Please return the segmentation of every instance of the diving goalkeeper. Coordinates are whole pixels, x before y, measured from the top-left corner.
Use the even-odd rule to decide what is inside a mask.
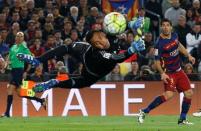
[[[67,88],[67,89],[74,88],[82,88],[87,87],[95,83],[106,75],[114,68],[117,63],[121,63],[122,62],[128,58],[133,54],[143,50],[145,49],[144,41],[140,38],[139,40],[135,41],[132,42],[130,47],[128,48],[126,52],[121,53],[117,53],[121,50],[120,46],[120,42],[118,42],[117,38],[113,36],[108,36],[102,31],[96,30],[92,30],[87,33],[86,38],[86,42],[77,42],[73,43],[70,45],[62,45],[54,49],[49,51],[37,58],[33,58],[32,56],[24,54],[18,54],[18,59],[36,65],[37,61],[42,62],[44,62],[56,56],[62,56],[66,54],[69,54],[74,56],[78,59],[82,61],[83,65],[83,68],[80,76],[70,78],[70,79],[62,81],[60,81],[56,79],[52,79],[46,82],[40,83],[36,85],[33,89],[36,92],[41,92],[49,89],[54,87]],[[135,30],[139,29],[142,26],[143,22],[143,18],[140,18],[134,22],[133,21],[131,26],[129,27]]]

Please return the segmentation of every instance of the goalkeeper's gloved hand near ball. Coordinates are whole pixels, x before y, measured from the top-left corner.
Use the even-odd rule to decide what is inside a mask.
[[[128,23],[128,27],[131,29],[137,30],[138,29],[142,27],[144,22],[144,17],[140,17],[136,20],[131,21]]]
[[[134,41],[132,42],[130,47],[128,49],[128,53],[131,54],[139,52],[145,50],[145,45],[144,40],[140,38],[140,39],[137,40],[139,41]]]

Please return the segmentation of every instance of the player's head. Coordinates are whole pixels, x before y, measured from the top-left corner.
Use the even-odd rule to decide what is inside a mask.
[[[108,38],[107,38],[105,33],[99,30],[91,30],[93,31],[89,31],[86,36],[86,41],[89,43],[94,47],[98,49],[107,49],[111,46],[110,45]]]
[[[172,25],[171,21],[167,19],[163,19],[161,22],[161,31],[163,35],[167,35],[166,36],[171,34],[172,30]]]
[[[16,44],[19,44],[23,42],[24,40],[24,33],[22,32],[17,32],[15,39]]]

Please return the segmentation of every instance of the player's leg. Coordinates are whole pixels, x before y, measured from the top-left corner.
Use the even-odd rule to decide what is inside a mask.
[[[158,96],[145,108],[140,110],[138,117],[138,121],[139,123],[143,123],[145,118],[146,113],[147,114],[152,110],[159,106],[163,103],[170,99],[174,96],[174,92],[172,91],[165,91],[162,95]]]
[[[24,98],[26,98],[30,100],[34,100],[40,103],[41,103],[41,104],[44,108],[46,111],[47,101],[45,98],[41,98],[34,96],[22,96],[20,93],[20,87],[17,87],[18,96]]]
[[[13,93],[15,89],[16,86],[12,84],[9,84],[7,88],[7,104],[5,113],[0,116],[3,117],[10,117],[10,110],[13,100]]]
[[[39,62],[46,62],[48,60],[57,56],[62,56],[68,53],[68,47],[65,45],[61,45],[63,46],[59,46],[52,50],[50,50],[44,53],[44,54],[37,58],[34,58],[33,56],[21,53],[18,53],[17,55],[18,59],[19,59],[26,62],[31,64],[36,67],[41,63]]]
[[[43,54],[39,57],[37,57],[37,61],[38,60],[41,62],[45,62],[50,59],[54,58],[58,56],[60,57],[63,56],[69,52],[69,47],[65,45],[60,45],[62,46],[59,46],[53,49],[54,50],[49,50]]]
[[[8,96],[7,97],[7,105],[6,110],[4,114],[5,116],[10,117],[10,110],[13,100],[13,93],[16,87],[20,86],[22,82],[23,72],[23,68],[13,68],[11,71],[11,79],[8,86],[7,91]]]
[[[35,92],[42,92],[49,89],[54,88],[58,88],[56,87],[69,89],[74,88],[82,88],[87,87],[95,83],[98,79],[91,78],[80,75],[81,76],[73,77],[67,80],[61,81],[54,79],[49,80],[49,81],[37,84],[33,89]]]
[[[144,122],[145,114],[148,114],[149,112],[157,107],[166,101],[170,99],[174,96],[175,88],[174,76],[170,75],[169,75],[171,79],[172,80],[169,80],[167,84],[165,82],[164,85],[165,91],[162,95],[158,96],[145,108],[140,110],[138,117],[138,121],[141,123],[143,123]]]
[[[181,70],[178,74],[178,77],[179,79],[177,83],[177,88],[179,92],[183,92],[184,93],[184,97],[183,99],[181,112],[180,117],[178,121],[178,124],[193,124],[189,122],[188,122],[186,118],[191,105],[192,95],[193,95],[193,91],[190,86],[190,82],[186,74],[182,71]]]

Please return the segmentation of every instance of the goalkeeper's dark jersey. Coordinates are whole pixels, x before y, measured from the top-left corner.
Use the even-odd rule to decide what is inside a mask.
[[[83,65],[83,67],[82,72],[80,77],[83,79],[84,85],[81,84],[80,86],[88,86],[94,83],[112,71],[116,64],[122,62],[131,56],[127,51],[122,53],[118,53],[121,49],[122,51],[121,42],[117,41],[119,40],[114,38],[110,38],[110,47],[108,50],[104,50],[96,49],[89,44],[90,43],[82,42],[76,42],[72,44],[67,46],[63,45],[52,50],[46,53],[40,57],[38,59],[42,62],[47,60],[56,56],[62,56],[66,54],[69,54],[73,56],[82,61]],[[78,88],[80,87],[75,87]]]

